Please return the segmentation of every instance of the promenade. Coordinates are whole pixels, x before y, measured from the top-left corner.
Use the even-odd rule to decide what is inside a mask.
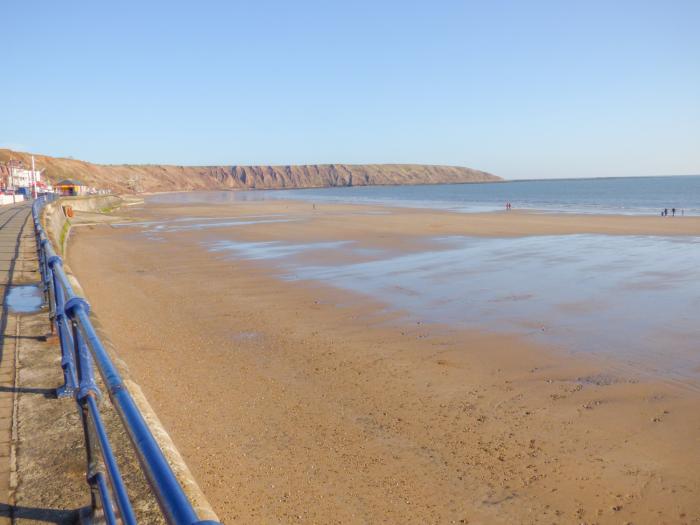
[[[20,317],[11,313],[8,307],[7,300],[12,285],[38,280],[35,253],[31,253],[33,237],[28,221],[32,209],[28,203],[0,207],[0,284],[3,300],[1,321],[3,338],[0,342],[0,502],[0,523],[10,523],[14,510],[14,490],[16,486],[16,476],[14,470],[15,457],[13,449],[13,416],[16,392],[15,383],[17,350],[21,335],[21,324]]]
[[[1,320],[3,336],[0,340],[0,523],[74,523],[77,517],[78,510],[89,502],[85,481],[85,454],[81,448],[82,432],[78,423],[75,403],[72,398],[57,399],[54,389],[61,385],[60,353],[57,342],[45,339],[50,330],[47,308],[30,311],[18,311],[30,306],[31,301],[11,301],[12,288],[23,285],[36,285],[40,283],[35,239],[31,217],[31,202],[0,207],[0,285],[3,299]],[[35,304],[42,288],[33,289]]]

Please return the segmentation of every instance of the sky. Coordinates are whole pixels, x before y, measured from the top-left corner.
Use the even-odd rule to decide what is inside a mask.
[[[4,73],[0,82],[0,147],[106,163],[161,163],[191,165],[334,163],[419,163],[470,166],[510,179],[685,174],[700,174],[700,1],[380,1],[130,1],[111,2],[18,0],[3,3],[0,54]]]

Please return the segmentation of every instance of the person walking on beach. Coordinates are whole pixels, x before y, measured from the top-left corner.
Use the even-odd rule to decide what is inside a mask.
[[[668,210],[669,209],[665,208],[663,214],[665,216],[669,215],[668,214]]]
[[[675,217],[676,210],[675,206],[673,209],[672,207],[672,216]]]

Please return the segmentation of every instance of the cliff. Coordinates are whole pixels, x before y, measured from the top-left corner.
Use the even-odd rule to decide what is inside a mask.
[[[237,189],[272,189],[346,186],[456,183],[497,181],[501,178],[485,172],[463,167],[426,165],[380,164],[355,165],[341,164],[274,166],[186,166],[164,165],[101,165],[72,159],[35,155],[36,169],[45,169],[46,178],[52,182],[67,178],[77,179],[89,186],[110,189],[116,192],[142,191],[147,192],[159,191]],[[31,154],[0,149],[0,163],[12,159],[22,160],[26,166],[31,166]]]

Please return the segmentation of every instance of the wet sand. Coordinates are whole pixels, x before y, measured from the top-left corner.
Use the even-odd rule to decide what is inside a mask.
[[[379,301],[317,282],[281,280],[279,269],[263,260],[244,260],[207,251],[206,244],[225,237],[241,242],[279,241],[304,242],[360,241],[370,260],[373,248],[405,254],[431,248],[437,235],[509,236],[592,233],[615,235],[700,235],[700,218],[567,216],[518,213],[470,214],[334,205],[312,206],[296,202],[250,202],[231,205],[150,205],[125,211],[132,220],[150,221],[150,225],[81,227],[72,234],[69,257],[93,307],[224,522],[386,523],[692,523],[700,520],[700,396],[696,389],[657,376],[640,377],[623,363],[608,356],[577,355],[515,335],[413,321]],[[328,250],[323,263],[345,260],[342,250]]]

